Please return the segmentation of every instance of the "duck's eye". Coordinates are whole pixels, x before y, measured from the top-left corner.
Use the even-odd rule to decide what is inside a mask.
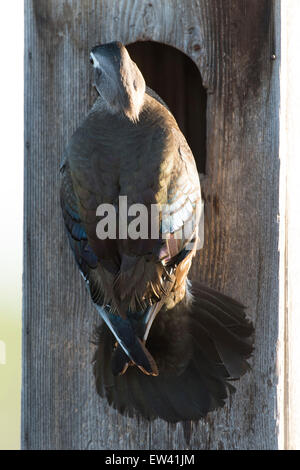
[[[94,61],[92,57],[90,58],[90,62],[93,66],[94,65]]]

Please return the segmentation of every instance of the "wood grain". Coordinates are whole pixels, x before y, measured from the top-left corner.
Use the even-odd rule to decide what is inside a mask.
[[[271,60],[271,55],[280,53],[274,32],[272,0],[150,0],[25,0],[26,33],[25,42],[25,204],[24,251],[23,389],[22,446],[26,449],[273,449],[278,447],[276,415],[277,386],[276,345],[278,334],[278,226],[279,161],[278,152],[279,60]],[[192,425],[190,443],[186,444],[182,425],[169,425],[159,420],[149,423],[143,420],[122,417],[96,395],[91,364],[94,348],[90,341],[93,329],[98,320],[67,244],[58,202],[59,164],[65,145],[94,101],[88,52],[93,45],[119,39],[126,44],[138,41],[153,40],[173,46],[186,53],[197,64],[208,92],[207,113],[207,176],[203,185],[206,207],[205,244],[193,266],[193,275],[245,303],[256,327],[255,353],[252,360],[253,370],[237,384],[238,391],[223,410],[210,414],[207,419]]]

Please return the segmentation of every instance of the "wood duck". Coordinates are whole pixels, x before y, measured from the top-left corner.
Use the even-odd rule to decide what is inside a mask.
[[[97,333],[97,349],[94,360],[94,369],[97,391],[121,412],[138,413],[149,419],[157,417],[172,422],[200,419],[209,411],[224,405],[224,400],[234,389],[230,380],[238,378],[249,369],[248,360],[252,351],[252,326],[245,316],[244,307],[234,300],[196,281],[190,282],[188,276],[192,260],[199,245],[199,222],[203,214],[199,177],[193,155],[172,114],[159,96],[146,86],[142,74],[120,41],[94,47],[89,55],[95,74],[95,84],[99,96],[86,118],[73,135],[67,147],[61,168],[61,205],[69,242],[96,309],[104,321]],[[126,202],[128,212],[122,211],[121,203]]]

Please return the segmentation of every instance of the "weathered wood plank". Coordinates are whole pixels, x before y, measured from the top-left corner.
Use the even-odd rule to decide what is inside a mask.
[[[254,449],[277,448],[276,409],[276,343],[278,335],[278,182],[279,170],[278,147],[278,61],[272,61],[271,56],[279,46],[274,42],[272,0],[164,0],[119,0],[26,0],[25,81],[25,194],[23,384],[23,448],[32,449]],[[207,176],[204,186],[206,205],[205,245],[193,267],[193,274],[245,303],[256,325],[256,341],[252,372],[241,380],[236,394],[224,409],[193,425],[190,446],[185,443],[181,425],[173,426],[158,420],[150,424],[143,420],[122,417],[96,396],[91,364],[94,348],[89,342],[97,318],[66,242],[58,199],[59,162],[65,145],[95,99],[88,60],[89,49],[96,44],[118,39],[126,44],[139,40],[154,40],[174,46],[188,54],[198,66],[208,91],[207,127]]]

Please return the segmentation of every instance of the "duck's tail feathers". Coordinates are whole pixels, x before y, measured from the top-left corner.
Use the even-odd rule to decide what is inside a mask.
[[[232,299],[197,282],[193,282],[191,288],[192,300],[188,305],[185,300],[170,311],[162,309],[153,324],[146,344],[158,367],[159,376],[148,376],[135,367],[128,367],[124,375],[112,375],[112,357],[118,370],[118,358],[114,357],[114,336],[104,325],[97,330],[97,348],[94,358],[94,372],[97,390],[100,396],[105,397],[112,406],[121,412],[129,415],[140,414],[148,419],[159,417],[169,422],[196,420],[204,416],[210,411],[223,406],[228,395],[236,390],[231,383],[244,374],[250,368],[247,361],[253,350],[252,342],[253,326],[246,317],[244,306]]]

